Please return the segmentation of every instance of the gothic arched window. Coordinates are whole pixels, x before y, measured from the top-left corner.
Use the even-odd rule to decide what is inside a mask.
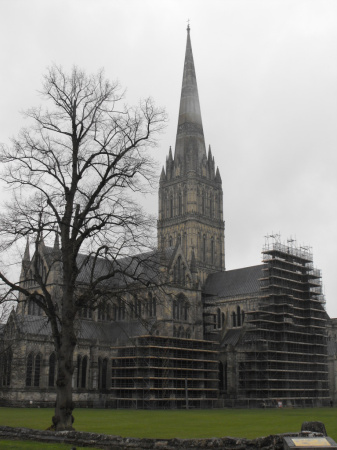
[[[241,311],[240,306],[237,306],[237,326],[241,326]]]
[[[76,385],[79,389],[80,385],[81,375],[82,361],[82,357],[83,356],[79,355],[77,357],[77,376]]]
[[[203,236],[203,241],[202,254],[203,262],[206,262],[206,235]]]
[[[221,328],[221,312],[220,308],[217,308],[217,328]]]
[[[178,307],[177,302],[175,299],[173,302],[173,306],[172,310],[173,314],[173,319],[177,319],[179,318],[178,315]]]
[[[187,298],[182,294],[180,294],[173,302],[173,319],[187,321],[188,319],[189,304]]]
[[[98,360],[98,388],[101,389],[106,389],[107,387],[107,372],[108,362],[107,358],[102,359],[101,356]]]
[[[86,356],[84,356],[82,362],[81,379],[81,388],[85,388],[86,387],[87,379],[87,373],[88,361],[88,357]]]
[[[182,194],[183,193],[179,192],[178,203],[178,207],[179,215],[182,215],[183,213]]]
[[[214,264],[215,260],[215,252],[214,239],[212,236],[211,241],[211,263]]]
[[[148,313],[149,317],[155,317],[156,315],[156,297],[152,295],[151,291],[148,295]]]
[[[10,386],[11,381],[12,363],[12,354],[11,350],[7,350],[1,355],[0,353],[0,385],[5,386]]]
[[[35,358],[34,377],[34,386],[37,387],[40,385],[40,381],[41,363],[41,356],[39,353]]]
[[[34,359],[33,353],[29,353],[27,358],[26,373],[26,386],[32,386],[33,367],[33,363]]]

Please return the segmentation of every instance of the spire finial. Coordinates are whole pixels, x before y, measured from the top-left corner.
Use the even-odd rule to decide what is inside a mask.
[[[188,26],[187,24],[187,31],[189,34],[190,30],[190,19],[188,19],[187,22]]]

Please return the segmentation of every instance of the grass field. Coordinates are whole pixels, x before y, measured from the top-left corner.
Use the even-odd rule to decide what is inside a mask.
[[[235,409],[191,410],[157,410],[153,411],[133,410],[114,410],[78,409],[74,411],[75,421],[74,426],[76,430],[118,435],[125,437],[172,438],[172,437],[189,438],[223,437],[224,436],[252,438],[274,434],[300,431],[302,422],[316,420],[324,423],[329,436],[337,441],[337,408],[319,408],[285,409],[257,409],[253,410]],[[0,424],[15,427],[24,427],[36,429],[46,429],[51,423],[53,413],[51,409],[0,408]]]

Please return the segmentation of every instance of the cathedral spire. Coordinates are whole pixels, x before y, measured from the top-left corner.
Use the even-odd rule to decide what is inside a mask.
[[[175,155],[175,159],[183,160],[188,155],[189,160],[188,169],[198,170],[202,159],[206,156],[206,152],[200,107],[197,84],[190,35],[190,28],[188,24],[187,33],[187,38],[182,85],[176,142]]]
[[[30,262],[30,258],[29,243],[29,238],[27,237],[26,245],[24,254],[23,259],[24,262],[28,262],[28,263]]]

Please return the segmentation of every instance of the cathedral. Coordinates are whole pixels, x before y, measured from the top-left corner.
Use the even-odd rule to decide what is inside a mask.
[[[225,254],[222,179],[210,148],[206,149],[190,34],[188,27],[175,149],[169,149],[166,165],[160,175],[157,232],[157,249],[151,256],[151,264],[159,267],[164,290],[148,283],[148,288],[126,284],[122,279],[116,281],[125,293],[124,299],[112,293],[109,301],[94,310],[82,308],[77,323],[78,341],[74,357],[73,396],[76,407],[123,408],[183,408],[307,406],[324,406],[337,399],[336,376],[336,324],[330,320],[325,310],[320,271],[314,268],[310,249],[296,247],[293,243],[283,244],[277,235],[266,239],[261,265],[225,271]],[[35,305],[22,301],[1,328],[0,405],[53,407],[55,402],[56,359],[48,320]],[[59,249],[57,240],[52,248],[40,241],[38,252],[31,257],[28,244],[23,258],[20,282],[24,282],[38,257],[40,267],[57,281],[58,272],[49,266]],[[81,279],[85,284],[85,272]]]

